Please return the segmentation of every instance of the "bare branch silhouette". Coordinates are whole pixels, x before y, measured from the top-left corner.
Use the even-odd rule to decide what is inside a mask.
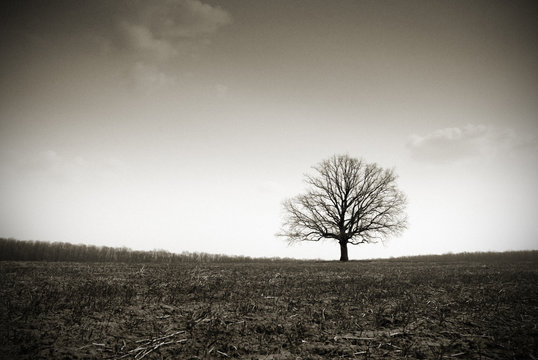
[[[305,193],[287,200],[283,204],[286,215],[280,235],[286,237],[290,243],[302,241],[318,241],[322,239],[334,239],[339,242],[341,250],[341,261],[348,261],[347,244],[373,243],[392,235],[400,234],[406,227],[407,221],[405,213],[406,197],[396,186],[397,177],[392,169],[384,169],[373,163],[369,164],[360,159],[352,158],[346,155],[335,155],[314,167],[315,175],[305,175],[305,181],[309,187]]]

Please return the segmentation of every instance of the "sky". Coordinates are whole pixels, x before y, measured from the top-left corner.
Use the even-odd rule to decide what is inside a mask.
[[[350,260],[410,255],[538,249],[538,118],[537,9],[531,1],[380,1],[116,0],[22,0],[0,4],[0,236],[28,240],[56,241],[147,250],[155,249],[264,257],[339,259],[339,245],[334,241],[289,245],[278,235],[284,214],[281,202],[305,191],[304,174],[312,173],[312,166],[336,154],[346,154],[396,170],[399,188],[407,195],[409,227],[401,236],[379,243],[349,247]]]

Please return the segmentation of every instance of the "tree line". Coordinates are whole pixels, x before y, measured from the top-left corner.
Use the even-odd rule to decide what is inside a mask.
[[[408,262],[412,263],[417,262],[444,263],[452,263],[459,262],[466,263],[473,262],[485,264],[486,263],[505,263],[538,262],[538,250],[519,250],[517,251],[512,251],[494,252],[490,251],[486,252],[472,252],[452,253],[440,254],[424,255],[406,256],[387,259],[390,262]]]
[[[78,244],[74,244],[63,242],[51,242],[23,240],[0,238],[0,261],[46,261],[99,262],[151,263],[186,263],[209,262],[245,262],[264,261],[271,260],[275,261],[287,259],[275,258],[269,258],[261,259],[241,256],[217,255],[213,254],[193,252],[173,253],[163,250],[142,251],[134,250],[124,247],[119,248],[113,247]]]

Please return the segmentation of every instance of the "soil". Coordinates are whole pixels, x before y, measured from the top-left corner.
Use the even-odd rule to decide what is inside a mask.
[[[184,264],[134,264],[18,262],[0,262],[0,358],[11,359],[167,359],[237,358],[242,359],[315,359],[338,358],[376,359],[385,358],[434,359],[538,359],[538,261],[493,258],[478,261],[454,257],[450,261],[388,260],[350,262],[276,262]]]

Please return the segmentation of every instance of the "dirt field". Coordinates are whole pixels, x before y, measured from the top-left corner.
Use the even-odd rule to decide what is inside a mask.
[[[335,262],[268,262],[237,264],[160,265],[0,262],[0,358],[10,359],[69,358],[147,359],[175,358],[180,359],[223,358],[258,359],[387,358],[434,359],[538,359],[538,264],[536,257],[517,259],[496,257],[471,260],[463,258],[339,263]]]

